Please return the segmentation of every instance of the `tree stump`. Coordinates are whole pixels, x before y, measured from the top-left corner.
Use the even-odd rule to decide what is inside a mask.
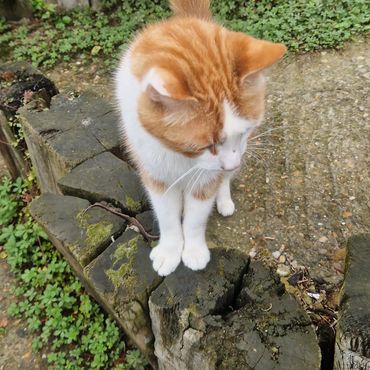
[[[19,20],[23,18],[30,18],[32,15],[32,6],[30,0],[0,0],[0,16],[4,17],[5,19],[14,21]]]
[[[339,320],[337,326],[334,367],[337,370],[370,370],[370,234],[364,234],[350,238],[347,245],[346,267],[344,284],[342,288],[339,316]]]
[[[212,260],[204,271],[192,271],[183,266],[179,267],[174,273],[165,278],[161,285],[152,294],[149,301],[150,313],[155,340],[155,351],[160,369],[192,370],[201,369],[246,369],[265,370],[269,369],[294,370],[320,370],[321,353],[309,318],[293,297],[286,293],[277,275],[260,263],[248,263],[248,258],[235,250],[213,249]]]
[[[8,123],[17,121],[16,114],[18,109],[27,101],[32,100],[36,105],[36,99],[40,99],[39,103],[43,104],[43,107],[50,105],[51,97],[57,93],[55,85],[38,71],[27,63],[11,63],[7,64],[0,64],[0,152],[4,159],[12,180],[18,177],[25,177],[28,169],[28,165],[24,159],[24,155],[25,145],[24,140],[20,140],[20,143],[16,144],[15,133]]]

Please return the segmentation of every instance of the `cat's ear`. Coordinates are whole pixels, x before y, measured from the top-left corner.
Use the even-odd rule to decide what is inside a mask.
[[[238,32],[229,32],[229,42],[230,48],[233,54],[234,68],[241,81],[245,80],[246,78],[271,66],[283,57],[287,49],[283,44],[271,42],[254,38]]]
[[[142,83],[143,90],[152,101],[161,103],[169,108],[172,106],[177,106],[179,103],[184,102],[196,101],[196,99],[190,96],[185,83],[178,78],[177,78],[175,74],[162,68],[152,68],[145,76]]]

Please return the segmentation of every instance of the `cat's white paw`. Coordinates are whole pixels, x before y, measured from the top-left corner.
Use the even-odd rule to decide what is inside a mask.
[[[200,270],[204,269],[210,260],[210,252],[206,244],[202,245],[198,245],[189,247],[185,247],[182,253],[182,260],[185,266],[193,270]]]
[[[161,276],[166,276],[173,272],[181,262],[181,258],[182,248],[176,247],[170,247],[159,244],[152,250],[150,254],[150,258],[153,263],[153,269]]]
[[[217,211],[223,216],[230,216],[234,214],[235,208],[234,202],[229,198],[228,199],[222,200],[217,200]]]

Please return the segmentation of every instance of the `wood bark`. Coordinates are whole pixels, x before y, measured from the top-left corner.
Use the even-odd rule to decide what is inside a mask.
[[[30,0],[0,0],[0,16],[4,17],[8,20],[16,21],[25,18],[30,18],[32,15],[32,6]]]
[[[27,172],[26,169],[26,164],[21,153],[17,149],[13,144],[15,141],[15,139],[8,124],[7,120],[4,113],[0,110],[0,153],[2,157],[3,157],[11,178],[14,180],[19,177],[25,178]]]
[[[370,272],[369,268],[370,264],[370,234],[364,234],[351,237],[348,242],[347,248],[345,280],[342,289],[338,323],[336,327],[336,338],[334,370],[370,370]]]

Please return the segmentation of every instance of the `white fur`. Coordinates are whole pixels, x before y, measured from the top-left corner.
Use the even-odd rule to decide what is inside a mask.
[[[234,213],[235,209],[235,206],[233,200],[232,202],[230,187],[230,183],[233,173],[234,172],[230,172],[227,174],[225,174],[222,182],[218,191],[216,199],[217,209],[220,214],[225,217],[230,216]]]
[[[162,195],[148,189],[149,195],[156,215],[158,219],[161,236],[159,244],[152,250],[150,257],[153,262],[153,268],[161,275],[165,276],[174,271],[182,259],[185,265],[194,270],[204,269],[210,259],[210,255],[205,238],[206,223],[216,197],[203,201],[195,199],[192,194],[197,189],[211,183],[220,172],[224,170],[228,171],[217,195],[217,209],[222,215],[227,216],[231,215],[235,208],[230,195],[230,185],[231,171],[240,165],[242,155],[246,148],[247,139],[253,123],[238,116],[226,100],[224,104],[225,112],[224,136],[226,141],[221,145],[217,145],[218,154],[214,155],[207,150],[201,155],[193,160],[167,148],[143,128],[138,117],[138,98],[145,90],[149,83],[154,84],[157,91],[166,94],[164,87],[159,75],[151,71],[147,74],[143,81],[139,81],[130,71],[130,50],[124,57],[117,72],[115,91],[122,117],[122,128],[132,151],[149,176],[172,186]]]

